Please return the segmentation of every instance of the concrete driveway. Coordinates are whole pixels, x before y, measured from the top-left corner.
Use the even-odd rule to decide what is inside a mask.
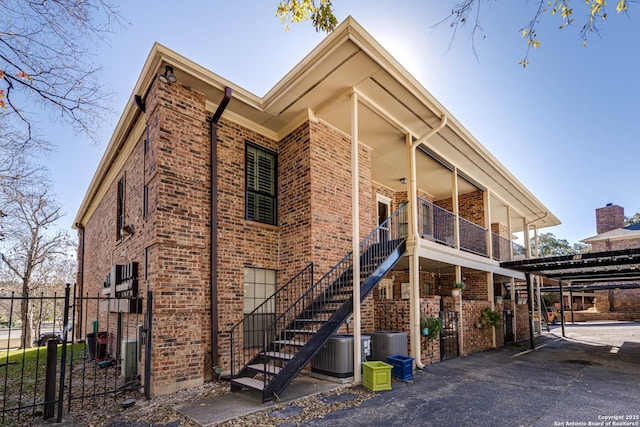
[[[415,374],[413,383],[392,383],[393,390],[379,393],[359,406],[334,412],[320,419],[303,422],[301,426],[598,426],[640,426],[640,322],[604,322],[566,326],[567,339],[562,339],[560,326],[536,340],[538,348],[530,352],[525,345],[512,345],[435,364]]]

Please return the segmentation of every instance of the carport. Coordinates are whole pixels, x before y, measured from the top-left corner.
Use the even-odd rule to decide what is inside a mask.
[[[533,320],[533,296],[532,276],[540,276],[559,281],[559,287],[544,288],[551,291],[559,290],[562,296],[563,290],[583,290],[587,287],[594,290],[599,289],[622,288],[630,289],[635,288],[640,288],[640,249],[628,249],[619,251],[597,252],[584,254],[527,259],[515,261],[501,262],[501,267],[519,271],[525,274],[527,284],[530,336],[531,349],[535,348]],[[562,336],[565,337],[565,327],[564,304],[561,304],[561,314]]]

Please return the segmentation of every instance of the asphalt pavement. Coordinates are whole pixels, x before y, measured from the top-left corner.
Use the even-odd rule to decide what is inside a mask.
[[[302,422],[301,426],[559,426],[640,426],[640,322],[602,322],[566,326],[566,338],[561,338],[561,328],[557,327],[536,340],[537,350],[530,351],[525,342],[450,360],[428,366],[425,370],[416,372],[412,383],[393,383],[391,391],[382,392],[358,406],[328,414],[325,418]]]
[[[222,403],[237,412],[237,416],[263,410],[265,426],[272,420],[283,426],[536,426],[568,427],[575,426],[619,426],[640,427],[640,322],[601,322],[566,326],[566,338],[561,338],[561,328],[557,326],[536,339],[536,350],[531,350],[527,341],[437,363],[414,372],[413,380],[405,382],[392,381],[392,390],[378,392],[374,397],[359,404],[327,414],[320,418],[295,423],[286,421],[288,414],[294,417],[297,412],[293,395],[290,410],[272,410],[254,403],[247,404],[233,394],[225,396],[228,401],[214,401],[181,408],[180,412],[205,425],[214,425],[232,417],[221,417]],[[198,406],[203,411],[194,416]],[[320,391],[317,385],[310,390]]]

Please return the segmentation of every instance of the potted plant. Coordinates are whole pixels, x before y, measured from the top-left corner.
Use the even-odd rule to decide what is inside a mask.
[[[427,340],[432,340],[438,338],[443,329],[442,322],[440,318],[428,317],[423,314],[420,322],[422,335],[426,337]]]
[[[482,311],[480,320],[481,324],[487,327],[500,327],[501,318],[499,314],[495,311],[488,307],[485,307]]]
[[[457,282],[452,285],[452,296],[460,296],[463,289],[464,290],[466,288],[466,284],[462,282]]]
[[[429,335],[429,331],[427,319],[429,318],[424,314],[422,314],[420,320],[421,335],[425,336]]]
[[[443,325],[442,320],[438,317],[429,317],[425,315],[427,314],[422,314],[420,321],[422,335],[425,337],[425,349],[427,343],[432,340],[437,339],[443,331]],[[429,354],[430,359],[431,361],[431,354]],[[431,350],[428,352],[431,353]]]

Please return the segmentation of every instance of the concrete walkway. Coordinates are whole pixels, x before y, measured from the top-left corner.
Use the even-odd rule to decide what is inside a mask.
[[[231,405],[237,416],[265,408],[264,425],[274,424],[312,426],[564,426],[640,426],[640,322],[600,322],[566,326],[567,339],[560,338],[561,328],[556,327],[536,340],[537,350],[530,351],[525,343],[507,346],[431,365],[415,373],[413,381],[405,383],[393,381],[392,390],[379,393],[358,405],[330,413],[322,418],[304,421],[300,424],[288,423],[282,417],[282,411],[270,416],[268,408],[256,402],[250,406],[242,402],[240,395],[228,395],[225,405]],[[199,416],[195,416],[198,404],[181,408],[180,412],[203,425],[214,425],[225,420],[215,415],[221,412],[218,401],[211,401]],[[311,391],[319,391],[323,387],[335,387],[329,386],[313,386]]]

